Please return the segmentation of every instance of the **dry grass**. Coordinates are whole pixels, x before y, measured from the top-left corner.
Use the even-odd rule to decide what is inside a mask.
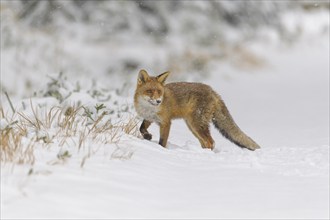
[[[9,127],[6,128],[2,130],[1,131],[1,141],[0,146],[1,152],[0,156],[1,162],[12,162],[20,164],[25,163],[33,164],[35,161],[33,151],[33,144],[34,140],[32,138],[29,143],[25,143],[23,142],[24,136],[21,132],[16,132],[13,128]]]
[[[2,122],[5,122],[6,126],[1,128],[0,159],[2,164],[8,163],[21,164],[34,164],[35,160],[34,152],[36,148],[45,147],[51,148],[57,146],[63,146],[67,144],[76,148],[78,153],[82,149],[87,148],[89,153],[84,157],[81,166],[85,165],[85,160],[88,158],[102,146],[106,144],[118,143],[123,134],[128,134],[138,136],[139,134],[137,125],[138,121],[132,116],[127,120],[120,120],[116,123],[111,123],[110,118],[106,119],[106,112],[102,113],[91,123],[88,117],[84,112],[84,108],[73,106],[65,109],[58,107],[54,107],[42,113],[40,108],[33,106],[31,101],[31,110],[30,114],[15,111],[11,116],[5,115],[4,110],[0,107],[0,114]],[[95,149],[90,149],[93,144]]]

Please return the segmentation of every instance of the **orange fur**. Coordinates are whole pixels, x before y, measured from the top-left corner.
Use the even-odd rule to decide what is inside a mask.
[[[140,130],[144,138],[149,140],[153,137],[147,130],[151,123],[156,122],[160,127],[160,137],[159,144],[166,147],[167,142],[171,125],[171,120],[179,118],[184,119],[188,127],[197,138],[203,148],[214,149],[214,141],[210,135],[209,124],[212,121],[216,128],[228,139],[241,147],[253,150],[261,147],[241,131],[232,118],[229,112],[221,98],[212,88],[207,85],[200,83],[193,83],[181,82],[165,84],[165,81],[170,72],[166,72],[156,77],[150,76],[144,69],[139,72],[137,87],[135,92],[134,101],[135,108],[137,112],[144,120],[141,125]]]

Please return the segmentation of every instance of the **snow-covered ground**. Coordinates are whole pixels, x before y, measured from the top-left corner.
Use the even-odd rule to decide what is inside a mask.
[[[117,144],[86,145],[84,151],[78,153],[74,140],[60,147],[56,145],[56,140],[49,147],[35,146],[35,165],[13,165],[9,163],[1,165],[1,218],[31,218],[35,219],[56,218],[222,218],[266,219],[270,218],[301,219],[329,219],[329,41],[323,39],[316,42],[307,40],[288,48],[268,45],[249,45],[257,54],[262,55],[267,62],[262,69],[238,71],[225,63],[218,63],[209,79],[204,80],[221,94],[238,125],[261,145],[261,149],[254,152],[239,148],[226,140],[213,128],[212,133],[216,142],[216,148],[214,152],[202,148],[180,119],[173,123],[167,150],[157,144],[158,130],[157,126],[151,126],[151,131],[154,135],[151,142],[129,135],[123,135]],[[72,155],[64,160],[59,160],[58,153],[64,149]],[[122,102],[132,103],[133,88],[128,98],[120,98]],[[82,167],[82,161],[88,151],[94,151]]]
[[[118,45],[114,42],[87,43],[59,34],[52,37],[41,31],[27,31],[8,15],[2,24],[12,30],[13,45],[20,43],[15,47],[1,48],[1,86],[8,90],[16,110],[21,113],[11,117],[12,111],[7,98],[1,92],[0,132],[17,125],[16,120],[25,121],[26,134],[21,141],[23,148],[30,153],[25,164],[1,162],[1,219],[68,219],[153,218],[280,219],[329,219],[329,26],[329,11],[298,17],[289,13],[282,18],[290,29],[304,32],[297,42],[286,45],[275,36],[271,41],[261,40],[245,43],[220,53],[214,52],[220,48],[190,48],[192,53],[181,59],[172,58],[175,63],[171,67],[171,54],[182,50],[183,55],[186,45],[179,45],[185,40],[174,37],[172,48],[145,42],[140,44]],[[203,149],[182,120],[174,121],[170,132],[169,143],[166,149],[157,144],[159,136],[156,124],[149,127],[153,137],[152,142],[140,139],[131,126],[132,131],[112,130],[101,131],[96,129],[109,128],[108,121],[115,125],[131,120],[134,125],[136,115],[132,106],[134,90],[130,83],[136,81],[137,73],[130,73],[123,77],[118,74],[119,67],[110,71],[109,67],[125,61],[137,60],[153,75],[167,70],[174,71],[169,81],[185,78],[209,84],[221,95],[237,124],[260,145],[261,149],[253,152],[236,146],[224,138],[212,127],[212,135],[216,143],[215,151]],[[226,57],[221,59],[207,57],[207,74],[198,74],[199,69],[190,74],[189,68],[181,68],[181,74],[176,75],[176,65],[193,58],[195,53]],[[83,105],[71,119],[69,107]],[[50,112],[54,115],[52,122],[46,120],[45,112]],[[45,123],[40,126],[33,119],[35,114]],[[67,127],[62,124],[73,118],[73,123]],[[120,89],[116,91],[103,89],[107,86]],[[265,29],[265,35],[271,37],[273,32]],[[51,74],[64,70],[64,75]],[[128,84],[122,87],[125,77]],[[35,91],[33,98],[28,97]],[[307,19],[300,23],[299,19]]]

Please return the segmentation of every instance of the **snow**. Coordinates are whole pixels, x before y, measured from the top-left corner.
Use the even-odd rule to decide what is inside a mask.
[[[216,142],[216,152],[202,149],[182,121],[178,120],[173,123],[168,148],[164,149],[157,144],[158,134],[158,126],[152,126],[150,131],[155,136],[151,142],[127,135],[123,136],[117,145],[109,144],[101,146],[80,168],[82,156],[70,149],[72,156],[62,163],[54,163],[57,159],[58,148],[36,149],[37,157],[34,166],[2,165],[1,186],[2,217],[7,218],[190,218],[291,218],[317,219],[329,217],[329,83],[329,58],[329,43],[319,45],[300,45],[296,48],[271,51],[271,59],[268,65],[275,66],[250,75],[237,71],[232,74],[234,79],[225,81],[221,75],[214,74],[207,82],[220,92],[238,125],[261,145],[261,149],[253,152],[239,148],[227,141],[213,129],[212,133]],[[86,146],[95,150],[95,146]],[[27,174],[33,168],[32,175]]]
[[[153,124],[148,131],[154,136],[151,141],[121,132],[117,143],[104,143],[109,137],[108,132],[95,139],[90,134],[78,148],[79,139],[86,130],[82,108],[76,127],[78,131],[69,138],[55,135],[60,124],[42,128],[39,133],[31,129],[21,143],[27,147],[35,135],[38,140],[34,145],[34,164],[23,164],[1,163],[1,219],[67,219],[71,218],[82,219],[137,218],[253,219],[329,219],[329,40],[329,32],[321,36],[315,34],[313,23],[308,25],[313,33],[286,47],[278,43],[253,42],[246,43],[246,47],[265,62],[259,68],[239,68],[227,60],[213,63],[208,77],[201,76],[200,81],[210,85],[221,95],[237,124],[260,145],[261,149],[254,151],[239,148],[224,138],[212,127],[211,132],[216,144],[214,151],[203,149],[182,120],[175,120],[172,125],[167,149],[158,145],[159,131],[157,126]],[[94,94],[93,88],[99,88],[107,76],[100,74],[98,82],[90,89],[90,78],[80,78],[80,89],[69,79],[57,79],[59,83],[56,88],[65,99],[62,103],[54,97],[34,97],[26,99],[15,97],[13,102],[17,111],[23,111],[28,117],[34,117],[30,103],[39,108],[41,116],[53,106],[67,107],[84,104],[91,114],[90,120],[94,121],[105,111],[110,112],[100,124],[110,121],[120,121],[136,115],[132,107],[134,87],[128,87],[127,96],[103,90],[101,94]],[[153,46],[142,45],[116,55],[115,59],[125,59],[125,53],[133,52],[132,58],[144,60],[152,59],[148,56]],[[85,48],[87,52],[76,55],[77,63],[98,60],[96,54],[103,55],[100,63],[107,62],[100,48]],[[11,90],[20,89],[23,82],[17,82],[14,74],[5,79],[13,82]],[[11,111],[7,100],[3,99],[1,104],[7,116]],[[4,129],[13,122],[1,117],[0,128]],[[99,113],[94,106],[104,102],[105,108]],[[73,43],[71,48],[64,48],[72,53],[79,47]],[[41,91],[42,95],[54,88],[48,85]],[[164,54],[163,48],[156,48],[153,54]],[[2,65],[1,70],[10,69],[8,63],[14,62],[4,60],[7,65]],[[137,74],[131,74],[132,81],[136,81]],[[35,74],[34,86],[40,76]],[[294,28],[295,21],[287,24]],[[80,66],[67,63],[76,69]]]

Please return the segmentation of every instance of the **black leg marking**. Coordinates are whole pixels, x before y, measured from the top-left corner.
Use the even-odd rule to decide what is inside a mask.
[[[164,145],[164,141],[161,137],[159,140],[159,145],[164,146],[162,147],[166,147]]]
[[[152,139],[152,135],[149,133],[144,133],[143,136],[143,138],[147,140],[151,140]]]
[[[148,129],[148,128],[151,124],[152,123],[146,120],[143,120],[142,125],[141,123],[140,129],[139,129],[144,139],[150,140],[152,139],[152,135],[149,133],[147,129]]]

